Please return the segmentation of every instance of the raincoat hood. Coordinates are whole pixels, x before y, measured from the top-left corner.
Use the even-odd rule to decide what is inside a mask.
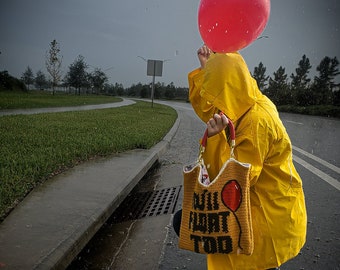
[[[205,69],[204,81],[201,88],[200,95],[205,99],[227,115],[232,121],[236,121],[254,105],[258,96],[262,95],[258,88],[256,81],[252,77],[242,56],[238,53],[231,53],[223,54],[215,53],[217,54],[212,54],[206,64]]]

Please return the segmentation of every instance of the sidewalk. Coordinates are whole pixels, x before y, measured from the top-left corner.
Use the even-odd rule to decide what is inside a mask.
[[[64,269],[82,249],[129,193],[138,182],[166,150],[179,125],[180,119],[178,118],[175,124],[162,141],[149,150],[135,150],[122,153],[112,157],[88,162],[73,168],[51,179],[34,190],[16,207],[0,226],[0,269]]]
[[[90,110],[99,109],[112,108],[130,105],[135,103],[134,101],[127,99],[123,99],[123,101],[119,102],[110,103],[93,105],[69,106],[71,107],[53,107],[47,108],[25,109],[19,109],[1,110],[0,112],[0,116],[10,115],[27,114],[49,113],[63,112],[72,111],[79,111]]]

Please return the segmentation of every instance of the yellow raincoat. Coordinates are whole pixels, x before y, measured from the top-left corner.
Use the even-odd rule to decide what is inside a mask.
[[[305,242],[307,219],[302,182],[293,164],[291,143],[274,104],[265,96],[259,90],[256,82],[252,77],[245,62],[239,53],[230,53],[226,54],[212,54],[206,64],[205,68],[192,71],[189,75],[189,97],[194,110],[205,123],[218,111],[224,112],[234,123],[236,132],[236,141],[235,156],[238,161],[251,163],[251,188],[250,193],[252,221],[254,236],[254,251],[251,256],[243,255],[207,255],[208,270],[237,269],[241,270],[254,269],[265,269],[277,267],[297,255]],[[203,157],[206,164],[210,164],[209,171],[210,179],[214,179],[222,165],[229,157],[230,151],[225,132],[220,133],[208,139],[206,150]]]

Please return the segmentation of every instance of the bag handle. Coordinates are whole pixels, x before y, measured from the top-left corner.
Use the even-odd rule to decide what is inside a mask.
[[[230,154],[231,158],[234,158],[235,139],[235,130],[233,122],[228,118],[228,124],[230,133],[231,143],[231,152]],[[202,156],[205,150],[207,144],[208,134],[208,129],[206,129],[202,139],[201,142],[200,150],[199,161],[203,160],[202,159]],[[220,115],[223,115],[223,112],[221,112]]]

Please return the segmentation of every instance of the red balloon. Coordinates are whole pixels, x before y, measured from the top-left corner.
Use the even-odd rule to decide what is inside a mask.
[[[270,10],[270,0],[201,0],[198,11],[198,23],[200,35],[205,43],[212,51],[221,53],[234,52],[239,50],[247,46],[257,38],[263,31],[269,18]]]
[[[225,185],[222,190],[221,196],[224,204],[227,207],[233,212],[238,211],[236,210],[240,207],[242,200],[242,192],[241,187],[237,181],[235,180],[229,180]]]

